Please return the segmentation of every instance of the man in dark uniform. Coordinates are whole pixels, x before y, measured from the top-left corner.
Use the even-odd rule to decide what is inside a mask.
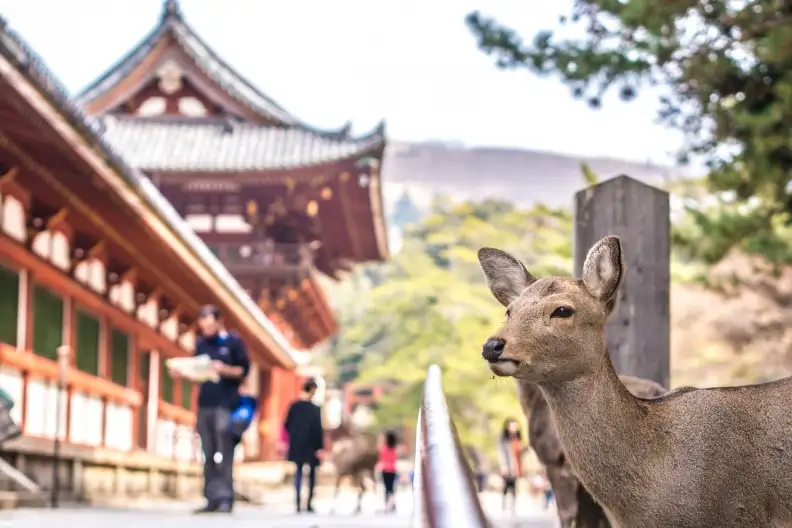
[[[214,306],[205,306],[200,310],[197,322],[202,335],[196,344],[195,356],[206,354],[212,359],[212,367],[219,376],[219,381],[205,381],[200,387],[198,399],[197,430],[200,437],[205,458],[204,469],[204,495],[207,501],[206,505],[195,513],[221,512],[230,513],[233,507],[234,494],[233,483],[233,464],[235,441],[229,427],[231,415],[237,404],[239,397],[239,387],[249,371],[249,361],[245,346],[239,336],[225,331],[220,322],[220,310]]]
[[[310,513],[314,511],[312,504],[316,479],[316,469],[319,464],[324,444],[324,434],[322,424],[320,408],[311,401],[317,390],[317,385],[315,381],[309,380],[304,383],[299,399],[293,402],[287,412],[284,428],[288,434],[288,460],[296,464],[296,469],[294,481],[296,495],[296,507],[298,514],[301,510],[301,493],[304,465],[309,465],[308,490],[308,499],[305,510]]]

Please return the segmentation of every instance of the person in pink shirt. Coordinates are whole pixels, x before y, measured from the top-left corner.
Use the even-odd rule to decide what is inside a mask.
[[[395,484],[397,475],[398,445],[398,439],[395,431],[389,431],[385,433],[384,441],[380,446],[378,463],[385,491],[385,512],[395,512]]]
[[[278,457],[285,457],[288,451],[289,437],[288,432],[285,427],[281,426],[279,439],[277,445],[276,443]]]

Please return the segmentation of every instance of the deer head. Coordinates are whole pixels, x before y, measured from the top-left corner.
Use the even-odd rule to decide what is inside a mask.
[[[610,236],[599,240],[590,250],[586,258],[581,279],[558,277],[534,278],[520,261],[504,251],[483,247],[477,254],[490,289],[495,297],[506,309],[506,322],[484,344],[482,354],[493,373],[499,376],[510,376],[532,382],[556,382],[573,380],[592,371],[606,360],[605,354],[603,325],[615,306],[616,293],[624,273],[621,244],[618,237]]]

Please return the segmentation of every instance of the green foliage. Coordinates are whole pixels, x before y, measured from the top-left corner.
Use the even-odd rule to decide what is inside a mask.
[[[792,5],[778,0],[739,2],[724,0],[575,0],[572,15],[561,19],[562,24],[575,25],[583,37],[559,38],[551,31],[540,32],[527,44],[515,31],[475,11],[466,20],[483,51],[495,57],[499,68],[525,67],[539,74],[556,75],[572,88],[574,96],[587,100],[594,107],[600,107],[607,93],[616,90],[622,99],[631,100],[646,85],[663,86],[659,121],[684,132],[687,146],[680,154],[682,161],[695,157],[707,163],[709,190],[723,194],[723,199],[692,216],[695,238],[678,239],[709,262],[720,260],[734,246],[775,261],[792,262],[788,233],[792,203],[792,190],[789,184],[792,173]]]
[[[327,353],[328,361],[338,361],[345,366],[339,380],[355,376],[359,382],[393,382],[393,389],[381,400],[377,415],[380,425],[410,424],[415,420],[428,365],[435,363],[442,367],[446,394],[463,440],[474,445],[486,446],[492,444],[491,432],[498,429],[506,417],[521,417],[512,381],[493,378],[480,356],[480,345],[503,320],[503,309],[492,297],[485,284],[476,253],[482,245],[503,248],[524,260],[532,272],[539,276],[550,274],[567,275],[572,268],[571,239],[572,225],[570,212],[538,206],[530,210],[520,210],[503,201],[491,200],[475,203],[455,203],[438,198],[427,216],[406,231],[402,250],[388,263],[379,268],[381,282],[361,284],[362,270],[350,278],[357,288],[344,284],[346,299],[341,305],[343,331]]]
[[[597,174],[592,170],[588,164],[584,162],[581,165],[581,169],[583,176],[584,184],[588,186],[595,185],[599,182],[599,178]]]

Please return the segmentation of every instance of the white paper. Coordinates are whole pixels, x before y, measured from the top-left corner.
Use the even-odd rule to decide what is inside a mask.
[[[184,378],[192,382],[201,383],[207,381],[218,382],[219,376],[211,367],[212,359],[207,355],[202,354],[198,356],[190,357],[171,358],[166,360],[166,366],[173,374],[179,377]]]

